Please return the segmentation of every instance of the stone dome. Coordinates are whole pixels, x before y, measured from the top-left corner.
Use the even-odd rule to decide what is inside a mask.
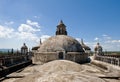
[[[24,43],[22,47],[20,48],[23,49],[28,49],[28,48],[25,43]]]
[[[98,42],[94,49],[94,51],[98,51],[102,52],[102,45],[101,47],[99,43]]]
[[[38,48],[39,52],[55,52],[59,51],[72,52],[84,52],[84,49],[83,51],[82,47],[79,42],[75,39],[69,36],[65,35],[55,35],[57,36],[53,36],[49,38],[44,42],[43,43],[39,49]]]

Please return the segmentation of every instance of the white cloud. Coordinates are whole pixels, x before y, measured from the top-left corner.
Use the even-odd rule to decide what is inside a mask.
[[[107,43],[120,43],[120,40],[109,40],[107,41],[105,42]]]
[[[14,42],[18,41],[17,42],[20,41],[17,45],[19,45],[19,48],[21,44],[18,44],[23,42],[27,42],[30,46],[34,46],[35,44],[38,43],[40,39],[40,35],[38,35],[39,33],[37,33],[41,31],[41,27],[38,22],[35,22],[30,20],[26,20],[26,22],[25,23],[20,24],[17,29],[11,28],[9,27],[9,25],[6,24],[6,26],[0,25],[0,39],[6,38],[6,41],[9,41],[9,40],[12,41],[13,45],[12,44],[8,44],[12,46],[14,45],[14,47],[17,47],[17,46],[15,46]],[[41,35],[41,40],[42,40],[42,42],[45,41],[46,39],[50,37],[49,35]],[[8,47],[8,45],[5,46],[1,46],[1,47]],[[11,38],[10,40],[9,38]],[[12,40],[14,40],[13,42]],[[11,24],[12,24],[12,21]],[[3,42],[4,43],[4,42]],[[11,43],[11,42],[10,42]],[[34,45],[33,45],[34,44]]]
[[[120,40],[112,40],[112,43],[120,43]]]
[[[22,24],[18,27],[18,31],[21,32],[33,32],[40,31],[40,27],[38,23],[39,22],[32,22],[31,20],[27,20],[26,23],[27,24]]]
[[[76,38],[77,41],[81,42],[81,39],[80,38]]]
[[[89,46],[93,51],[95,46],[96,44],[98,40],[100,44],[103,48],[103,51],[107,51],[105,50],[110,51],[120,51],[120,39],[113,39],[111,36],[107,35],[102,35],[102,36],[98,38],[99,37],[96,37],[92,40],[94,41],[90,41],[84,42],[87,46]],[[79,41],[80,41],[80,38],[75,38]]]
[[[40,31],[40,29],[36,29],[33,27],[29,25],[25,24],[21,24],[18,28],[18,31],[21,32],[33,32]]]
[[[112,38],[108,36],[109,37],[104,37],[104,38],[109,40],[110,39]]]
[[[111,37],[105,34],[101,35],[103,36],[103,38],[107,40],[108,38],[108,40],[113,38],[111,38]]]
[[[120,43],[120,42],[119,38],[118,40],[113,39],[109,36],[107,35],[103,35],[103,38],[105,43],[110,43],[108,44],[112,43],[110,44],[116,43]]]
[[[11,25],[15,23],[12,21],[8,21],[10,22],[5,22],[6,25]]]
[[[0,25],[0,38],[11,38],[13,35],[14,30],[15,29],[11,28],[4,26]]]
[[[96,41],[98,41],[100,39],[97,37],[93,39]]]
[[[32,40],[37,42],[38,40],[38,38],[36,34],[33,34],[29,32],[22,32],[18,33],[17,31],[16,35],[19,36],[16,38],[20,39],[31,40]]]
[[[41,35],[41,37],[37,36],[39,35],[36,33],[41,31],[41,27],[38,22],[35,22],[30,20],[26,20],[26,23],[23,23],[19,25],[17,30],[12,28],[8,27],[9,25],[7,26],[0,25],[0,38],[15,38],[19,40],[19,39],[28,41],[28,40],[30,41],[39,42],[40,37],[42,41],[42,42],[49,38],[51,36],[47,35]],[[87,45],[93,50],[96,44],[97,43],[95,42],[100,40],[100,43],[103,48],[103,50],[115,50],[113,51],[118,50],[116,51],[120,50],[120,39],[114,39],[108,35],[105,34],[103,35],[102,36],[98,38],[99,37],[95,37],[93,41],[89,42],[85,42],[86,46]],[[75,38],[79,41],[81,41],[81,39],[79,38]],[[13,22],[9,22],[8,24],[11,24],[15,22]],[[7,23],[5,24],[7,25]]]
[[[27,24],[21,24],[18,28],[18,32],[16,33],[19,38],[23,39],[32,40],[37,42],[39,39],[39,38],[36,33],[36,32],[40,31],[40,27],[38,23],[39,22],[32,22],[31,20],[27,20],[26,23]]]
[[[106,37],[109,35],[104,34],[101,36]]]
[[[103,49],[103,50],[112,51],[120,51],[120,43],[102,43]]]
[[[19,28],[15,31],[15,29],[8,27],[0,25],[0,38],[10,38],[23,39],[27,40],[38,41],[39,37],[38,38],[37,32],[40,31],[40,27],[38,23],[39,22],[32,22],[31,20],[27,20],[25,24],[23,23],[24,24],[19,24],[21,25],[17,27]]]
[[[31,26],[36,26],[34,27],[40,28],[39,24],[37,23],[39,22],[32,22],[31,20],[27,20],[26,23]]]
[[[103,34],[101,38],[98,39],[101,41],[99,41],[101,45],[103,48],[103,50],[116,51],[120,51],[120,39],[116,40],[118,39],[114,39],[110,36],[105,34],[104,35]],[[96,40],[97,40],[97,38],[93,39]]]
[[[49,38],[51,37],[48,35],[43,35],[40,37],[42,42],[43,42]]]
[[[34,18],[41,18],[38,16],[34,16]]]

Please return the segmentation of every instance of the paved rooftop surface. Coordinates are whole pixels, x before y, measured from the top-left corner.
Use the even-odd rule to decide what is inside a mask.
[[[7,77],[3,82],[120,82],[120,67],[112,66],[114,65],[109,65],[109,64],[97,61],[95,61],[95,60],[90,63],[84,64],[78,64],[74,62],[65,60],[56,60],[54,61],[53,61],[46,63],[42,65],[35,65],[29,66],[24,69],[20,70],[9,75]]]

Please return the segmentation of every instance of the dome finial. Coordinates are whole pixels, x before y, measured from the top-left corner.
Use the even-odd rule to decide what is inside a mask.
[[[97,45],[100,45],[99,41],[98,43],[97,41]]]
[[[27,44],[23,43],[24,46]]]
[[[62,24],[64,23],[62,22],[64,21],[60,20],[59,25]]]
[[[56,35],[67,35],[66,27],[63,22],[62,19],[57,26]]]

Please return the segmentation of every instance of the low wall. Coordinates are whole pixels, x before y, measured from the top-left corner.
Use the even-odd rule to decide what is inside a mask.
[[[4,77],[9,74],[21,69],[25,67],[27,67],[27,66],[32,64],[32,61],[30,60],[17,64],[13,65],[9,67],[3,68],[5,69],[0,70],[0,78],[3,77]],[[0,80],[0,82],[1,82],[1,81]]]
[[[112,57],[106,56],[102,56],[95,54],[94,59],[100,61],[112,64],[118,66],[120,66],[120,58]]]
[[[59,52],[36,52],[35,54],[34,52],[34,57],[32,58],[33,62],[34,63],[36,63],[39,64],[37,63],[41,64],[54,60],[60,59],[59,56]],[[88,62],[88,54],[87,53],[73,52],[66,52],[68,53],[63,53],[63,59],[70,60],[75,62],[82,63]]]
[[[8,67],[25,61],[31,60],[29,57],[29,55],[19,55],[15,56],[17,55],[12,56],[8,55],[10,56],[5,56],[0,58],[0,66],[3,66]]]
[[[54,60],[58,59],[57,53],[55,52],[43,52],[45,53],[40,52],[36,52],[35,54],[34,52],[34,57],[32,59],[34,64],[35,63],[44,63]]]
[[[74,61],[80,63],[84,63],[88,61],[88,54],[86,53],[73,52],[68,52],[66,56],[66,59],[69,60]]]

